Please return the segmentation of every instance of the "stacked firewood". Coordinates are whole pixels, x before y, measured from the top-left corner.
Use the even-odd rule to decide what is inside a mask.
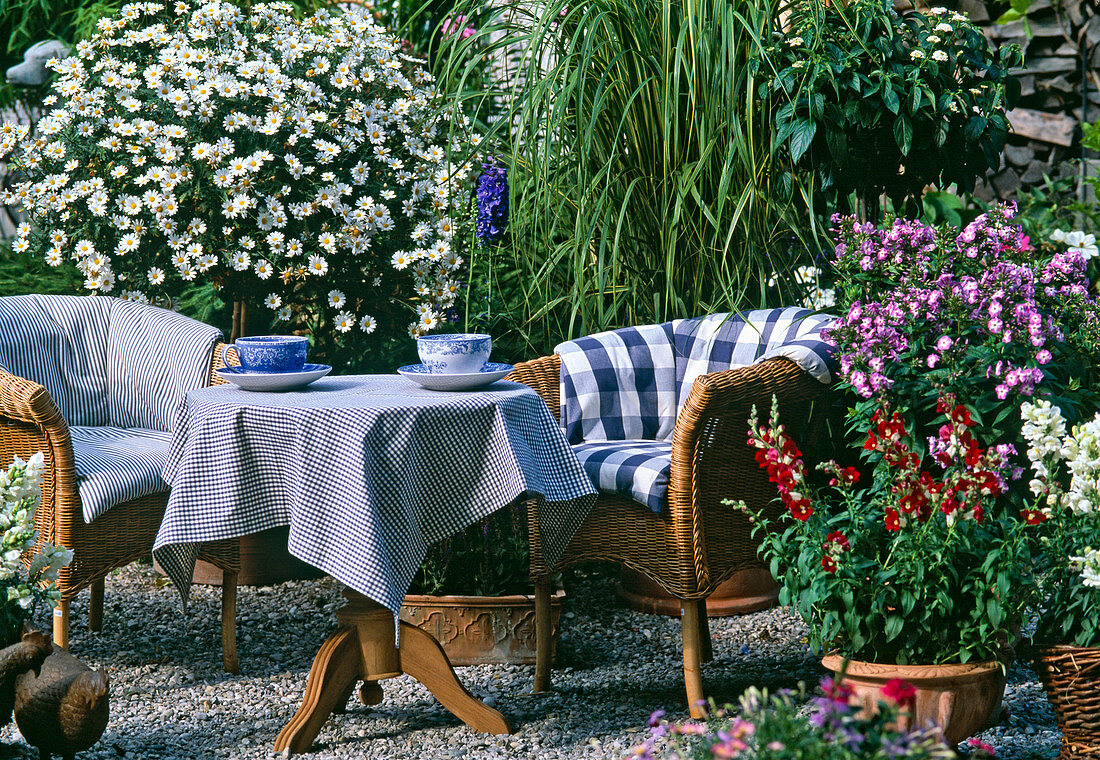
[[[1014,198],[1020,189],[1043,185],[1045,175],[1055,179],[1079,176],[1080,167],[1073,159],[1083,158],[1079,145],[1081,121],[1096,122],[1100,117],[1100,13],[1100,0],[1034,0],[1027,14],[1030,38],[1023,19],[1002,25],[995,18],[1007,5],[985,0],[960,0],[958,7],[983,29],[994,44],[1017,43],[1025,53],[1025,68],[1017,73],[1021,84],[1021,100],[1009,114],[1014,131],[1005,150],[1000,169],[990,173],[974,194],[986,200]]]

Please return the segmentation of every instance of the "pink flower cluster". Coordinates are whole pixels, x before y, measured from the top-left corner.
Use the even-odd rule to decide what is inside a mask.
[[[1070,300],[1089,299],[1084,257],[1078,252],[1067,251],[1042,262],[1019,227],[1011,223],[1016,209],[1010,203],[982,215],[964,229],[944,232],[914,221],[898,220],[884,231],[848,217],[835,217],[836,251],[835,266],[851,299],[849,309],[825,335],[836,346],[841,374],[860,396],[868,398],[889,392],[903,375],[913,380],[934,369],[948,386],[977,377],[991,380],[996,397],[1004,401],[1011,393],[1030,397],[1044,380],[1044,367],[1053,360],[1052,348],[1066,339],[1054,314]]]

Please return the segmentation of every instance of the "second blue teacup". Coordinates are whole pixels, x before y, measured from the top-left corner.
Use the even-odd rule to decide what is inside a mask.
[[[431,373],[446,374],[466,374],[479,372],[488,360],[491,352],[491,337],[487,334],[436,334],[417,337],[418,354],[421,360]]]
[[[221,353],[222,361],[228,365],[227,350],[234,349],[237,355],[242,369],[247,372],[268,373],[296,372],[302,370],[307,356],[309,342],[306,336],[253,336],[238,338],[235,343],[224,346]]]

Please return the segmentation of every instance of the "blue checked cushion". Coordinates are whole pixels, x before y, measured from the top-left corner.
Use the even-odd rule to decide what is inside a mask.
[[[161,475],[170,449],[172,434],[166,431],[100,426],[94,427],[72,426],[70,432],[73,449],[78,491],[82,505],[84,521],[90,522],[114,505],[152,494],[169,490]]]
[[[788,357],[821,383],[831,383],[833,369],[832,348],[821,339],[820,332],[832,323],[833,317],[799,308],[748,311],[740,315],[719,314],[693,319],[603,332],[561,344],[554,351],[561,357],[560,417],[566,436],[598,489],[626,494],[659,511],[667,492],[671,439],[678,411],[685,402],[695,379],[703,374],[744,366],[776,357]]]
[[[833,364],[832,347],[822,340],[821,331],[833,323],[835,317],[796,307],[750,311],[739,314],[716,314],[688,320],[676,320],[671,323],[676,359],[676,379],[678,390],[678,407],[683,405],[696,378],[707,373],[749,365],[772,358],[785,357],[793,361],[813,377],[824,384],[831,383]]]
[[[646,505],[655,512],[661,512],[668,492],[671,457],[671,441],[636,440],[620,441],[592,441],[574,445],[573,449],[584,469],[598,490],[622,494]]]
[[[560,344],[554,349],[561,359],[561,422],[568,440],[572,445],[582,441],[639,439],[662,440],[671,439],[677,411],[676,372],[670,323],[607,331]]]

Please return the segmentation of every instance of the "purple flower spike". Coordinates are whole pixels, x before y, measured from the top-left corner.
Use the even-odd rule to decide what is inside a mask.
[[[476,234],[483,243],[490,244],[498,242],[503,238],[508,221],[509,209],[507,170],[495,161],[483,164],[483,170],[478,179],[476,195],[477,209]]]

